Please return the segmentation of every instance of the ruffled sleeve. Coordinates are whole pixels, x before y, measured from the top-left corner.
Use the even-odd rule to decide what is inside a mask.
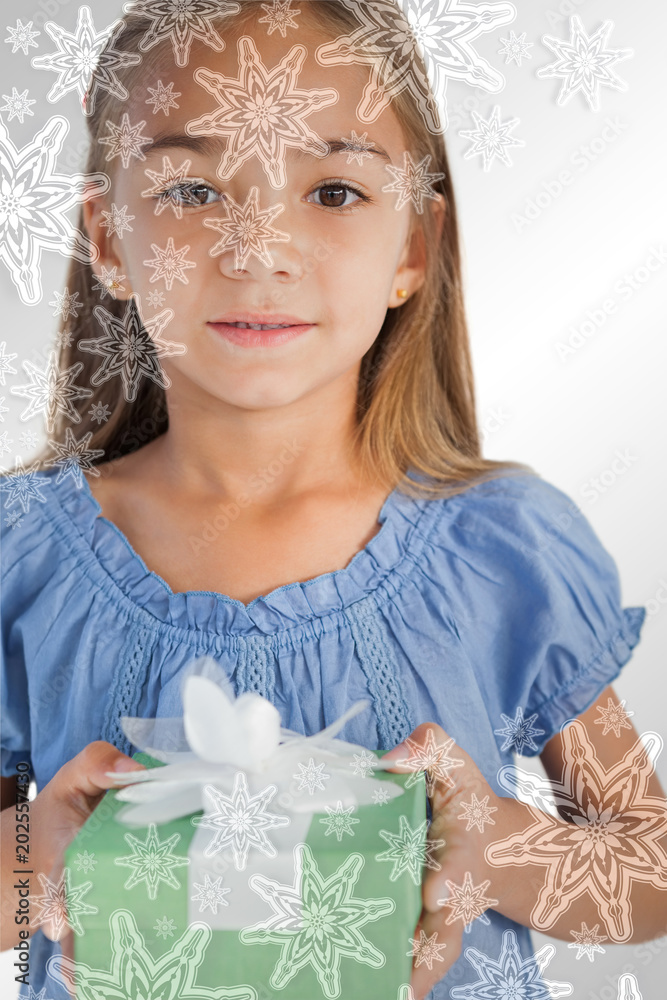
[[[468,656],[486,700],[499,749],[531,756],[539,753],[564,722],[583,713],[620,672],[638,642],[646,611],[643,607],[622,607],[618,572],[614,560],[601,543],[581,509],[563,492],[536,476],[521,475],[483,483],[450,507],[443,540],[446,556],[459,584],[455,600],[461,631],[465,634]]]

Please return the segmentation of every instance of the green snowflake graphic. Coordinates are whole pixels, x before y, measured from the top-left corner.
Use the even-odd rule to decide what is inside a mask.
[[[393,861],[393,867],[389,877],[391,881],[396,881],[405,870],[409,873],[415,885],[419,885],[422,877],[422,868],[425,866],[433,870],[439,870],[442,866],[431,856],[434,850],[445,845],[445,840],[426,840],[427,824],[426,820],[413,831],[405,816],[399,816],[400,832],[397,834],[384,830],[379,831],[381,837],[390,844],[390,848],[376,856],[376,861]]]
[[[395,908],[395,901],[389,898],[371,899],[354,898],[352,893],[364,864],[363,855],[354,853],[327,879],[323,878],[310,848],[304,843],[294,848],[295,876],[294,885],[283,885],[258,873],[250,877],[249,885],[270,904],[274,912],[267,920],[241,931],[239,937],[243,944],[280,944],[283,950],[268,984],[275,989],[282,991],[300,969],[310,964],[313,968],[326,998],[333,1000],[341,995],[341,958],[346,957],[375,968],[380,968],[386,963],[385,955],[364,937],[361,931],[362,925],[392,913]]]
[[[149,900],[156,899],[159,882],[163,881],[174,889],[181,889],[180,883],[172,870],[176,867],[190,864],[189,858],[175,856],[172,852],[182,835],[175,833],[168,840],[161,842],[158,837],[156,824],[150,823],[145,841],[141,842],[130,833],[123,834],[125,839],[132,849],[132,855],[114,859],[115,864],[132,868],[132,872],[125,883],[125,888],[129,889],[143,881],[146,882]]]

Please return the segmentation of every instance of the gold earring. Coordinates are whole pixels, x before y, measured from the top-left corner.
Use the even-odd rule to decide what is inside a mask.
[[[398,297],[402,299],[406,299],[408,296],[408,290],[406,289],[397,289],[396,293]]]

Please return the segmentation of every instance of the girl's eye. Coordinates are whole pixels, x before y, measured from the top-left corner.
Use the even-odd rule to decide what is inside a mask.
[[[371,201],[368,197],[348,183],[341,181],[332,181],[321,185],[309,195],[309,199],[314,195],[320,195],[319,200],[315,202],[323,207],[337,209],[350,208],[359,201],[364,202]],[[348,195],[354,196],[354,201],[348,201],[347,199]]]
[[[223,195],[205,182],[194,182],[188,183],[181,182],[168,186],[159,196],[162,201],[170,201],[182,207],[196,207],[213,204],[224,197]]]

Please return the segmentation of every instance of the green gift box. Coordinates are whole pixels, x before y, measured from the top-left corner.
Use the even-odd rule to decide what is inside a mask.
[[[381,790],[375,803],[344,809],[341,802],[323,812],[305,813],[282,820],[268,793],[261,808],[265,829],[256,823],[251,839],[242,830],[230,841],[229,824],[223,837],[203,810],[167,823],[131,828],[116,818],[124,803],[110,790],[65,852],[68,919],[74,930],[74,963],[62,955],[50,958],[47,970],[76,993],[77,1000],[222,1000],[264,1000],[273,996],[282,1000],[360,1000],[369,996],[390,1000],[406,994],[412,967],[411,941],[421,910],[421,881],[427,830],[425,785],[423,773],[397,774],[380,771],[374,779],[400,786],[403,792],[387,801]],[[147,767],[163,766],[144,752],[134,757]],[[240,771],[235,788],[252,805]]]

